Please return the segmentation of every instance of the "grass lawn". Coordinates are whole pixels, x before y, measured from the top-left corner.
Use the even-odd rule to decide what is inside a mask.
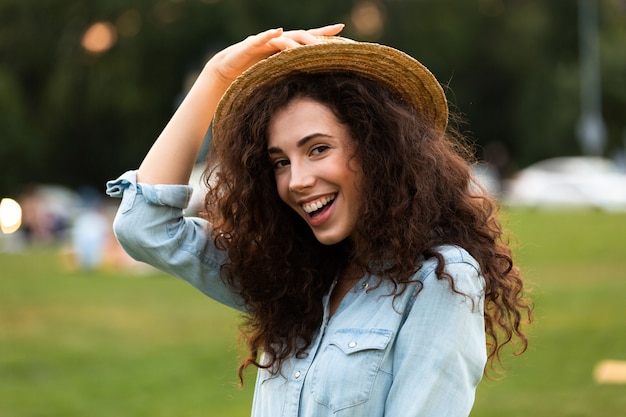
[[[473,417],[506,416],[598,417],[626,415],[626,385],[601,385],[594,382],[593,370],[597,363],[606,359],[626,360],[626,215],[595,212],[569,212],[509,212],[508,224],[515,234],[518,260],[532,286],[535,303],[535,320],[529,333],[530,349],[521,357],[507,359],[507,372],[503,380],[495,381],[484,380],[479,388],[473,413]]]
[[[249,373],[247,387],[239,390],[236,379],[238,314],[212,302],[183,282],[158,273],[141,275],[121,272],[68,272],[56,250],[40,250],[17,254],[0,254],[0,417],[142,417],[249,416],[255,373]],[[507,214],[507,222],[515,234],[518,260],[532,286],[537,318],[531,329],[529,351],[520,358],[507,358],[507,374],[499,381],[486,380],[480,385],[472,416],[553,416],[617,416],[626,414],[626,385],[600,385],[593,381],[593,367],[603,359],[626,360],[626,215],[595,212],[557,212],[515,211]]]

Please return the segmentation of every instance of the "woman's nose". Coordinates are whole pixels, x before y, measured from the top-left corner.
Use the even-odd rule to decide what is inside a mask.
[[[301,192],[311,187],[315,184],[315,175],[303,164],[294,164],[293,161],[291,165],[289,187],[290,191],[297,192]]]

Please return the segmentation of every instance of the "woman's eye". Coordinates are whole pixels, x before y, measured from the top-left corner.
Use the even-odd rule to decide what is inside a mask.
[[[273,161],[273,165],[274,169],[278,169],[286,166],[289,165],[289,161],[285,159],[281,159],[283,160],[279,160]]]
[[[311,152],[311,154],[316,155],[318,155],[324,152],[329,149],[329,146],[325,145],[321,145],[314,147]]]

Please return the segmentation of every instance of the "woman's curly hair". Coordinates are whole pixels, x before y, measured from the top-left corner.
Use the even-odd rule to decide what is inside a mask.
[[[531,303],[524,294],[523,283],[497,217],[497,205],[472,179],[468,150],[455,134],[439,132],[412,108],[379,83],[348,73],[324,74],[295,74],[276,84],[264,87],[247,100],[242,111],[225,117],[215,131],[209,166],[205,174],[209,188],[205,201],[207,218],[213,226],[213,238],[218,248],[227,252],[229,260],[222,268],[223,279],[241,295],[248,312],[243,328],[249,354],[241,363],[239,373],[241,380],[244,368],[254,365],[278,372],[283,361],[292,355],[301,356],[310,344],[323,319],[322,299],[339,273],[349,263],[356,263],[381,280],[392,280],[399,295],[426,258],[437,257],[439,264],[436,272],[439,279],[448,279],[455,291],[453,280],[444,273],[445,261],[434,249],[442,245],[457,245],[466,249],[478,262],[485,280],[485,326],[490,363],[499,360],[499,352],[504,345],[515,340],[521,343],[520,354],[528,344],[522,325],[532,317]],[[311,99],[330,107],[339,122],[346,125],[355,143],[355,155],[364,174],[360,192],[366,195],[355,231],[362,237],[356,247],[350,240],[327,246],[318,243],[306,222],[279,198],[267,149],[269,124],[271,117],[298,97]],[[261,350],[267,359],[258,361]]]

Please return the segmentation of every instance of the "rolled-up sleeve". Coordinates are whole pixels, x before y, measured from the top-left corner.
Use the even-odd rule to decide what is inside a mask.
[[[209,235],[209,225],[205,220],[194,217],[183,217],[183,210],[188,204],[192,194],[192,187],[185,185],[151,185],[137,182],[136,171],[129,171],[118,178],[107,183],[107,195],[122,199],[113,223],[113,229],[116,237],[128,254],[136,260],[149,264],[163,271],[186,281],[210,297],[221,303],[243,311],[242,303],[237,293],[220,279],[220,268],[226,259],[225,253],[216,249]]]
[[[453,279],[458,293],[451,291],[449,283],[446,279],[437,279],[433,270],[429,273],[405,323],[398,335],[396,351],[393,366],[394,380],[386,402],[385,415],[413,417],[421,416],[438,417],[455,417],[468,416],[472,407],[477,386],[481,379],[486,361],[486,351],[483,310],[484,282],[474,262],[447,261],[445,270]]]

